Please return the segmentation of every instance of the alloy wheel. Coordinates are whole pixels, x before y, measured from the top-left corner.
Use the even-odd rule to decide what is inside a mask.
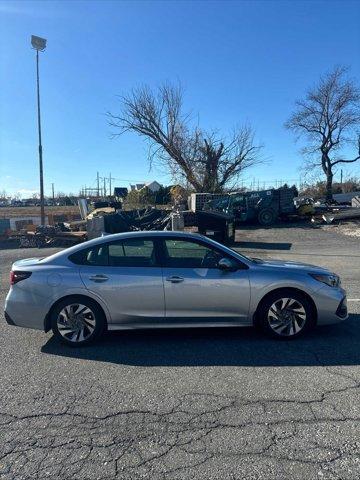
[[[305,309],[299,300],[291,298],[279,298],[270,307],[268,311],[268,322],[271,329],[277,334],[281,336],[287,336],[289,337],[298,334],[305,326],[307,318]]]
[[[62,337],[71,342],[78,343],[87,340],[94,332],[96,325],[96,320],[95,315],[89,307],[82,304],[77,303],[75,304],[71,304],[66,306],[59,312],[57,320],[57,329]]]

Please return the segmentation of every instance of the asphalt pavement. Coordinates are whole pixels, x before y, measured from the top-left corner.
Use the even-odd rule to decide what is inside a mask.
[[[360,240],[337,234],[336,229],[320,229],[292,225],[280,228],[266,229],[247,228],[237,233],[237,249],[250,256],[294,259],[326,266],[341,275],[344,285],[348,290],[350,318],[342,324],[318,328],[303,338],[293,341],[276,341],[265,338],[252,329],[211,329],[117,332],[108,334],[96,345],[80,349],[65,347],[54,340],[50,334],[8,326],[2,316],[0,323],[0,478],[6,480],[39,479],[197,479],[307,479],[360,479]],[[4,246],[0,250],[1,306],[8,288],[8,274],[12,262],[19,258],[49,255],[54,249],[14,249]]]

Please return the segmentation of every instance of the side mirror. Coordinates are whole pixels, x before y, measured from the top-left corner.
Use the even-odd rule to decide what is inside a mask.
[[[229,259],[227,258],[221,258],[218,263],[218,265],[217,265],[220,270],[227,271],[236,271],[238,268],[236,264]]]

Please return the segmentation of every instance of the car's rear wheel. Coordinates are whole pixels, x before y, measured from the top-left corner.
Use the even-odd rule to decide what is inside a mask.
[[[289,339],[297,337],[303,334],[313,326],[315,322],[315,317],[314,310],[309,300],[304,295],[299,292],[284,289],[269,295],[261,304],[258,311],[258,317],[259,325],[265,333],[273,337],[278,338]]]
[[[59,302],[52,312],[51,317],[52,331],[57,338],[64,343],[71,346],[80,346],[88,344],[96,340],[103,332],[105,324],[105,318],[102,310],[96,302],[85,297],[72,296]]]

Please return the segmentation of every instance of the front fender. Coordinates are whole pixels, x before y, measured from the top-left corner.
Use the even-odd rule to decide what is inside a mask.
[[[314,302],[316,307],[317,307],[315,299],[316,297],[316,290],[305,282],[295,279],[290,276],[286,278],[269,278],[269,275],[257,275],[251,276],[250,274],[251,296],[250,310],[254,315],[260,302],[267,294],[275,290],[289,288],[293,288],[307,294]],[[318,290],[322,287],[319,285],[317,289]]]

